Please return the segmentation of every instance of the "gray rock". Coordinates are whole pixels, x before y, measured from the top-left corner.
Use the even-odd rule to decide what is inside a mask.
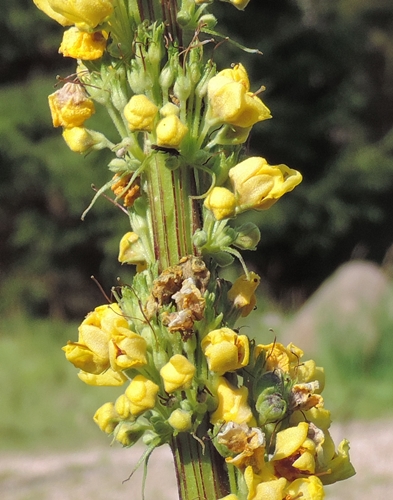
[[[389,280],[381,268],[371,262],[354,260],[339,267],[320,287],[307,301],[293,318],[282,328],[277,340],[285,344],[292,342],[303,350],[309,355],[319,353],[327,347],[337,349],[342,353],[352,353],[357,352],[366,357],[372,355],[378,343],[380,335],[378,327],[378,317],[386,309],[390,294]]]

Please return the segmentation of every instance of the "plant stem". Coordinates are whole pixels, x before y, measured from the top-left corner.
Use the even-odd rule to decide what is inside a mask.
[[[153,232],[153,245],[155,257],[158,262],[161,271],[173,265],[177,264],[182,257],[196,253],[192,240],[195,230],[200,227],[200,222],[197,203],[192,197],[195,193],[194,180],[191,170],[184,165],[172,171],[167,165],[172,159],[169,154],[159,152],[151,154],[151,159],[146,171],[149,193],[151,221]]]
[[[180,500],[190,500],[194,499],[203,500],[217,500],[224,497],[230,493],[228,475],[223,458],[218,453],[208,439],[202,443],[198,440],[188,433],[179,433],[170,444],[174,459]],[[205,420],[198,429],[201,433],[201,437],[206,436],[206,432],[207,426]]]

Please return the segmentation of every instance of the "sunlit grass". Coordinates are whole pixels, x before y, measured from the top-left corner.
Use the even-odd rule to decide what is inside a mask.
[[[77,326],[46,320],[35,320],[20,317],[2,321],[0,325],[0,387],[1,401],[0,424],[0,448],[38,448],[42,447],[67,448],[81,443],[100,439],[105,441],[105,437],[92,420],[94,414],[97,408],[107,401],[115,399],[122,389],[91,387],[84,384],[77,378],[77,370],[65,360],[61,347],[70,339],[77,339]]]

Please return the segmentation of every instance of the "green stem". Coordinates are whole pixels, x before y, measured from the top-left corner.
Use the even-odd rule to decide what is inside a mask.
[[[180,433],[172,439],[170,444],[174,459],[179,495],[179,500],[217,500],[224,497],[230,493],[228,475],[223,458],[216,451],[207,435],[207,425],[206,420],[199,426],[200,434],[199,439],[208,438],[201,442],[188,433]]]
[[[167,154],[153,152],[151,156],[148,167],[146,168],[147,184],[149,192],[148,197],[150,201],[150,211],[154,253],[161,271],[178,263],[183,256],[195,254],[192,238],[195,231],[200,225],[197,203],[192,197],[194,193],[193,177],[189,168],[185,166],[172,170],[166,164],[174,159]]]

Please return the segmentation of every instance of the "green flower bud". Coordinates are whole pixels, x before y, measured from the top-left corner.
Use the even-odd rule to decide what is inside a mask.
[[[189,24],[192,18],[190,13],[186,10],[180,10],[177,15],[177,22],[178,22],[180,26],[184,27],[188,25],[186,24]]]
[[[206,244],[208,240],[208,237],[205,231],[198,229],[193,236],[193,242],[195,246],[200,248]]]
[[[235,241],[234,240],[233,245],[241,249],[248,250],[256,250],[256,247],[260,240],[261,235],[259,229],[253,222],[248,222],[236,228],[238,234]]]
[[[212,14],[204,14],[206,15],[202,15],[199,20],[200,23],[203,23],[204,27],[208,29],[212,29],[216,26],[217,22],[217,18]]]

